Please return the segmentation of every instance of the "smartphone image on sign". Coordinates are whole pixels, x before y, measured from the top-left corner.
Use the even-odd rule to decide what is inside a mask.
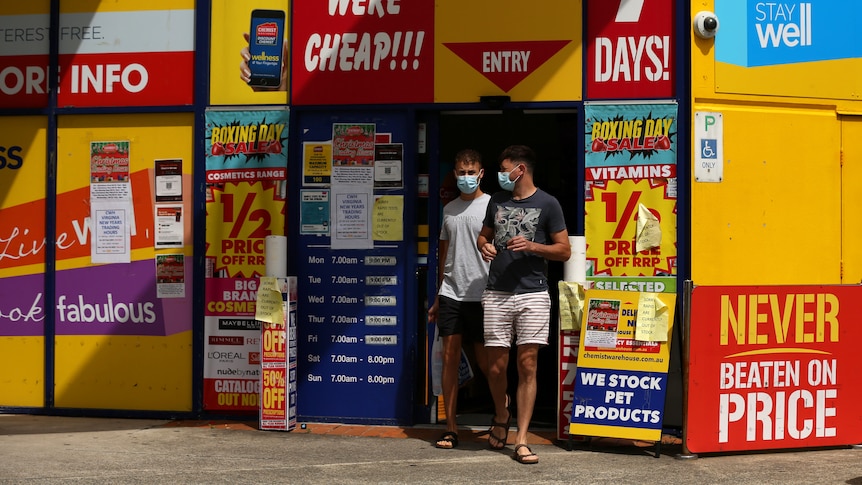
[[[248,65],[251,73],[248,85],[256,87],[278,87],[281,83],[283,56],[283,50],[285,15],[284,11],[272,10],[257,10],[252,11],[251,20],[251,25],[249,33],[249,50],[250,58]]]

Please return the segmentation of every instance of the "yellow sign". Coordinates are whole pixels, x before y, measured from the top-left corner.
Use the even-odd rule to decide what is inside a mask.
[[[266,277],[261,277],[257,293],[256,302],[255,319],[264,322],[272,324],[284,324],[284,308],[282,295],[278,288],[278,283],[275,277]]]
[[[207,246],[206,255],[213,263],[213,272],[228,277],[253,277],[265,274],[265,239],[267,235],[279,234],[283,231],[285,202],[279,193],[277,184],[260,181],[252,183],[248,182],[228,183],[222,186],[209,188],[212,194],[207,203],[207,241],[217,241]]]
[[[651,341],[664,342],[668,341],[668,330],[669,326],[668,317],[668,307],[661,299],[659,294],[653,293],[641,293],[638,303],[637,318],[637,322],[635,326],[635,339],[642,341]]]
[[[240,2],[228,0],[212,0],[210,71],[210,105],[244,105],[287,104],[289,79],[282,79],[282,86],[275,88],[251,88],[241,77],[241,71],[244,60],[243,52],[250,45],[246,37],[249,33],[251,26],[251,17],[254,10],[273,10],[285,12],[285,26],[290,25],[288,0],[256,0],[252,2]],[[289,52],[289,34],[286,30],[283,42],[285,53]],[[285,54],[283,61],[285,67],[290,60]]]
[[[375,200],[373,212],[373,239],[380,241],[402,241],[404,232],[403,225],[403,196],[380,196]]]
[[[332,146],[331,142],[303,142],[303,186],[326,185],[331,182]]]
[[[578,283],[574,282],[570,282],[558,281],[559,297],[560,329],[578,331],[581,329],[583,309],[585,296],[584,287]]]
[[[661,304],[655,303],[652,311],[648,310],[645,324],[655,327],[650,331],[657,340],[644,341],[636,338],[636,329],[641,320],[639,311],[642,293],[629,291],[588,289],[585,294],[586,298],[581,334],[581,345],[577,365],[589,368],[608,368],[654,372],[666,372],[669,362],[669,346],[674,315],[675,295],[670,293],[660,294]],[[658,335],[660,324],[656,324],[656,318],[660,318],[668,323],[662,335]],[[659,298],[654,292],[646,294]]]
[[[593,184],[586,202],[585,234],[587,241],[587,262],[592,265],[594,275],[615,276],[650,276],[675,274],[677,253],[676,240],[676,183],[651,179],[606,180],[603,185]],[[642,205],[650,215],[649,221],[650,235],[646,239],[648,249],[638,251],[638,226],[645,227],[638,216],[638,208]],[[657,246],[650,245],[659,242]]]
[[[582,39],[583,9],[581,0],[547,0],[542,2],[541,10],[549,15],[535,15],[536,5],[514,0],[437,0],[436,5],[435,60],[435,102],[476,102],[482,95],[509,95],[513,101],[553,101],[582,99]],[[517,26],[517,28],[500,28],[503,26]]]
[[[569,430],[569,434],[659,441],[661,437],[662,418],[668,383],[667,373],[670,359],[670,343],[675,295],[652,293],[589,289],[586,293]],[[646,341],[637,339],[637,331],[642,325],[654,340]],[[662,329],[662,323],[669,324]]]

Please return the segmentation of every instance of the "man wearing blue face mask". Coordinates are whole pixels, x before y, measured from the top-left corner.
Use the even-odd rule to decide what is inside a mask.
[[[511,417],[507,393],[507,371],[512,341],[517,347],[518,385],[516,395],[518,428],[513,457],[521,464],[535,464],[539,459],[527,445],[527,431],[535,404],[538,349],[548,344],[551,305],[546,272],[546,260],[565,261],[570,258],[571,250],[562,209],[557,199],[535,186],[533,176],[536,157],[530,147],[515,145],[505,148],[500,157],[498,181],[503,191],[494,194],[489,202],[477,244],[484,260],[491,263],[487,286],[482,297],[484,312],[484,338],[489,361],[488,380],[495,407],[495,413],[489,431],[489,444],[494,450],[506,447]]]
[[[489,263],[484,261],[475,244],[490,196],[481,190],[480,183],[483,173],[481,155],[474,150],[464,149],[456,155],[454,169],[460,196],[445,205],[438,247],[438,294],[428,312],[428,322],[436,322],[443,345],[442,390],[445,408],[447,429],[436,443],[436,447],[448,449],[457,447],[458,441],[456,418],[458,390],[458,370],[460,362],[462,339],[473,343],[477,362],[481,372],[487,376],[487,358],[483,341],[483,311],[480,300],[487,281]]]

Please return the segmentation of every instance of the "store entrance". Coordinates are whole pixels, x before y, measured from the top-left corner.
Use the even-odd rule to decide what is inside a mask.
[[[583,191],[583,184],[578,175],[577,165],[578,151],[583,146],[579,141],[578,117],[576,110],[503,110],[499,111],[462,111],[441,113],[439,119],[438,157],[441,188],[438,195],[441,205],[458,194],[451,172],[455,154],[461,149],[471,148],[481,152],[486,175],[481,185],[483,191],[492,194],[500,189],[497,184],[498,156],[508,145],[521,144],[531,147],[538,155],[535,175],[536,185],[556,197],[562,205],[570,235],[574,235],[583,211],[578,209],[578,191]],[[549,345],[539,351],[538,372],[538,389],[532,427],[541,428],[555,428],[556,420],[559,358],[558,353],[557,295],[556,284],[562,277],[562,263],[550,262],[548,270],[553,305]],[[486,380],[474,365],[477,376],[460,390],[458,402],[459,425],[488,425],[493,408]],[[517,384],[517,373],[513,349],[508,376],[511,395]]]

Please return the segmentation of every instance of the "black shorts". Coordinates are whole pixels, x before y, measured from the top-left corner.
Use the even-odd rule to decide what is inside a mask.
[[[447,336],[461,334],[466,342],[484,343],[483,323],[484,313],[481,301],[459,301],[440,295],[438,309],[437,324],[440,336]]]

